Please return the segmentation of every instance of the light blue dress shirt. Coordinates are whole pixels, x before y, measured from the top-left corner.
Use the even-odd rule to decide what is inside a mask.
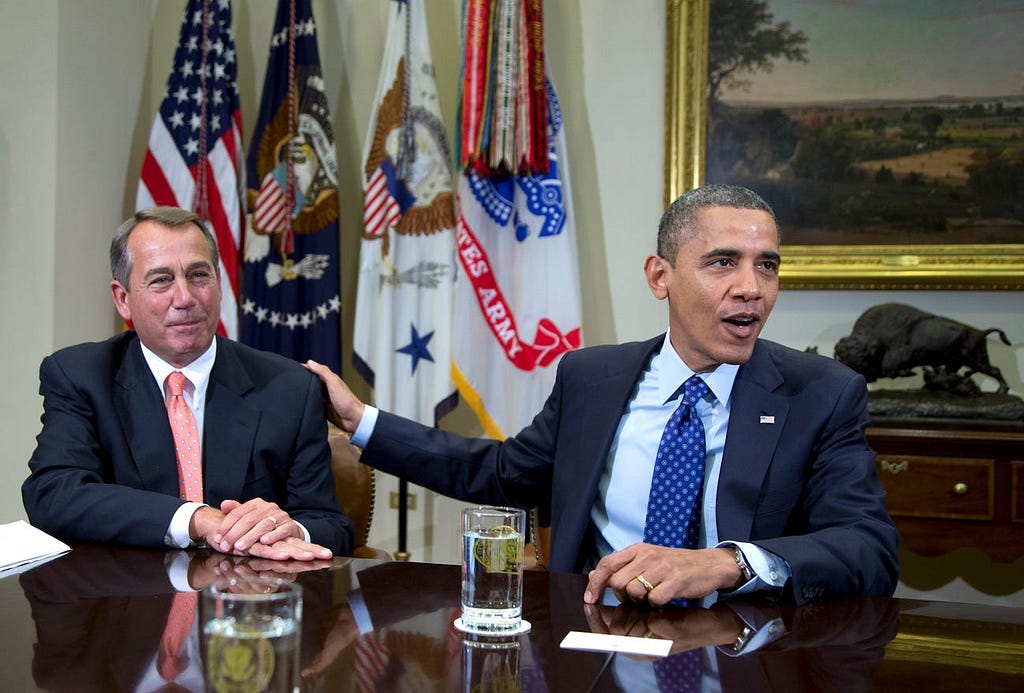
[[[670,399],[682,383],[695,373],[685,365],[672,346],[667,333],[663,346],[653,357],[619,423],[598,488],[598,497],[590,516],[597,531],[596,538],[598,558],[643,540],[646,511],[657,451],[663,430],[678,404],[678,398]],[[731,394],[739,366],[725,363],[712,372],[701,374],[710,391],[707,397],[695,405],[705,430],[707,456],[699,548],[738,546],[755,576],[728,595],[767,591],[780,591],[791,574],[791,567],[780,557],[749,542],[737,542],[719,537],[717,529],[717,494],[729,418]],[[378,415],[376,408],[366,404],[364,414],[351,438],[353,444],[364,448],[372,434]]]
[[[673,398],[681,384],[694,374],[671,346],[670,334],[666,334],[662,349],[654,355],[621,419],[610,449],[607,465],[599,483],[597,500],[590,516],[595,526],[598,556],[603,556],[643,540],[645,519],[656,455],[663,431],[671,415],[678,406],[679,397]],[[730,594],[780,590],[792,573],[788,564],[778,556],[747,542],[736,542],[718,537],[717,518],[717,502],[719,481],[730,412],[731,395],[739,365],[723,364],[712,372],[700,374],[710,393],[695,405],[704,427],[707,453],[699,547],[739,546],[755,577]]]

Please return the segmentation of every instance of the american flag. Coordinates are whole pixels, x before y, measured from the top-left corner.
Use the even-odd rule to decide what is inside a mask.
[[[237,68],[229,0],[188,0],[165,97],[155,118],[144,160],[135,209],[166,205],[195,210],[205,221],[218,241],[222,295],[219,332],[233,339],[238,337],[238,302],[241,234],[244,221],[241,192],[244,188],[244,170],[242,166],[241,114],[237,88]]]

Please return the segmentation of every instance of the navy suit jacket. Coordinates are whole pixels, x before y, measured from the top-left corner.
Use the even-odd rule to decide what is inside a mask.
[[[29,465],[31,473],[21,489],[31,524],[64,540],[161,547],[172,516],[180,506],[174,446],[162,393],[146,363],[135,332],[126,332],[103,342],[83,344],[63,349],[43,360],[40,369],[40,393],[44,399],[43,427]],[[203,441],[204,501],[217,508],[225,498],[243,502],[257,497],[277,503],[308,530],[312,541],[345,556],[352,550],[352,526],[336,500],[319,380],[295,362],[218,337],[217,351],[206,394]]]
[[[735,383],[718,491],[718,535],[722,540],[750,541],[786,559],[794,571],[783,597],[800,603],[827,596],[847,594],[892,595],[898,578],[898,534],[884,505],[885,495],[875,468],[875,455],[865,440],[867,390],[864,378],[832,359],[800,352],[760,339],[750,360],[739,368]],[[364,462],[444,494],[468,501],[550,509],[552,571],[583,571],[593,547],[591,513],[618,424],[652,355],[662,346],[664,335],[644,342],[594,347],[566,353],[559,364],[555,384],[540,414],[516,436],[505,441],[469,440],[382,412],[362,457]]]

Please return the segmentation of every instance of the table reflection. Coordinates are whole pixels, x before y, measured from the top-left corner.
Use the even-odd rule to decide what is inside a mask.
[[[844,690],[870,690],[875,670],[898,626],[898,600],[862,599],[798,607],[751,603],[720,603],[705,609],[644,609],[632,606],[590,607],[581,602],[586,580],[582,575],[529,573],[525,577],[524,617],[534,625],[527,634],[488,643],[453,628],[460,601],[459,566],[338,559],[320,564],[280,563],[205,553],[166,552],[80,545],[67,555],[19,576],[31,609],[37,640],[32,663],[33,679],[40,688],[53,691],[154,690],[157,652],[175,593],[172,564],[184,555],[188,582],[195,589],[224,576],[275,576],[298,582],[303,588],[304,612],[300,644],[303,691],[550,691],[679,690],[687,670],[695,690],[834,690],[839,680]],[[671,657],[658,660],[561,649],[559,644],[570,629],[673,640]],[[201,683],[178,684],[201,691]]]

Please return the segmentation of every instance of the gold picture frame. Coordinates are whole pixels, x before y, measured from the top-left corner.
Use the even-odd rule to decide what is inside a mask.
[[[1024,244],[937,245],[784,245],[781,282],[784,287],[811,289],[843,289],[1024,290]],[[686,191],[702,184],[704,179],[706,142],[709,0],[666,0],[666,20],[664,201],[666,205]]]

